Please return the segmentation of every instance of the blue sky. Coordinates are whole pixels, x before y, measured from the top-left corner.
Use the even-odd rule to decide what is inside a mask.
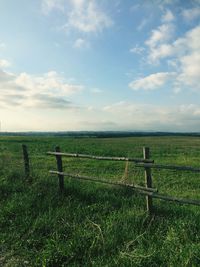
[[[0,118],[3,131],[48,131],[71,130],[111,130],[200,131],[200,1],[168,0],[135,1],[130,0],[19,0],[1,0],[0,5]]]

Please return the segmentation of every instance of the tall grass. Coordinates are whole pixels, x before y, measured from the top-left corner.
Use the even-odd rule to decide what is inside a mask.
[[[87,182],[76,181],[69,179],[65,179],[65,188],[63,196],[59,194],[57,177],[48,175],[48,170],[56,167],[55,159],[46,155],[46,151],[55,149],[56,144],[60,146],[62,151],[100,155],[142,157],[142,146],[150,146],[152,157],[158,163],[173,163],[196,166],[200,166],[200,139],[188,137],[145,137],[97,139],[93,138],[21,137],[0,137],[0,266],[44,266],[48,267],[69,266],[200,266],[200,207],[173,204],[164,201],[154,200],[155,216],[148,216],[145,210],[145,200],[143,196],[138,196],[130,190]],[[162,192],[171,195],[200,199],[199,175],[188,172],[162,171],[153,170],[153,184]],[[95,176],[118,181],[122,179],[125,169],[125,164],[121,162],[94,161],[75,159],[64,159],[64,167],[67,172]],[[26,143],[29,149],[31,164],[31,173],[33,180],[31,184],[25,180],[23,166],[21,144]],[[142,170],[135,169],[133,164],[129,164],[127,181],[144,184],[144,174]]]

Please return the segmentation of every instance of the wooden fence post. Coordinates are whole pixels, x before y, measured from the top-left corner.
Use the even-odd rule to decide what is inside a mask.
[[[63,172],[62,160],[62,156],[60,155],[56,155],[57,167],[58,172]],[[63,192],[64,188],[64,176],[60,174],[58,174],[59,184],[60,191]],[[60,152],[60,147],[58,146],[56,146],[55,150],[56,152]]]
[[[28,153],[27,146],[23,144],[22,147],[23,153],[24,163],[25,177],[28,178],[30,177],[30,170],[29,161],[29,157]]]
[[[145,167],[145,180],[146,188],[152,188],[152,183],[151,168],[149,167]],[[147,212],[152,215],[153,210],[153,206],[152,197],[150,196],[146,196],[146,197]],[[150,159],[150,152],[149,147],[143,147],[143,155],[144,159]]]

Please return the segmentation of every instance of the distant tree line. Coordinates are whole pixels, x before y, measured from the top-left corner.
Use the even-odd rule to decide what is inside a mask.
[[[183,136],[200,137],[200,132],[152,132],[147,132],[139,131],[135,132],[131,131],[63,131],[57,132],[2,132],[1,131],[0,136],[62,136],[79,138],[84,137],[110,138],[117,137],[136,137],[155,136]]]

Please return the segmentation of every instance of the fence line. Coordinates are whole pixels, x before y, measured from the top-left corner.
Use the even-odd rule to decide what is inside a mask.
[[[196,168],[189,166],[168,165],[160,164],[155,164],[154,160],[150,159],[150,150],[147,146],[143,148],[143,154],[144,158],[142,159],[135,158],[117,157],[106,157],[90,155],[66,153],[60,152],[60,148],[56,146],[56,151],[54,152],[49,151],[46,155],[51,155],[56,157],[57,163],[57,171],[50,170],[49,173],[54,175],[58,175],[60,191],[62,192],[64,189],[64,176],[66,176],[75,179],[84,180],[101,183],[119,186],[128,187],[132,189],[139,194],[146,195],[146,202],[147,212],[152,215],[153,211],[153,203],[152,199],[155,198],[163,200],[175,202],[183,204],[188,204],[200,206],[200,201],[198,200],[187,199],[175,197],[159,194],[157,189],[152,187],[152,181],[151,168],[164,169],[171,169],[189,171],[196,172],[200,172],[200,168]],[[62,163],[62,156],[66,157],[85,158],[98,160],[125,161],[131,161],[135,163],[134,167],[140,167],[144,168],[145,178],[145,187],[140,186],[132,184],[126,184],[118,182],[116,183],[111,181],[85,176],[81,176],[67,173],[63,172]]]

